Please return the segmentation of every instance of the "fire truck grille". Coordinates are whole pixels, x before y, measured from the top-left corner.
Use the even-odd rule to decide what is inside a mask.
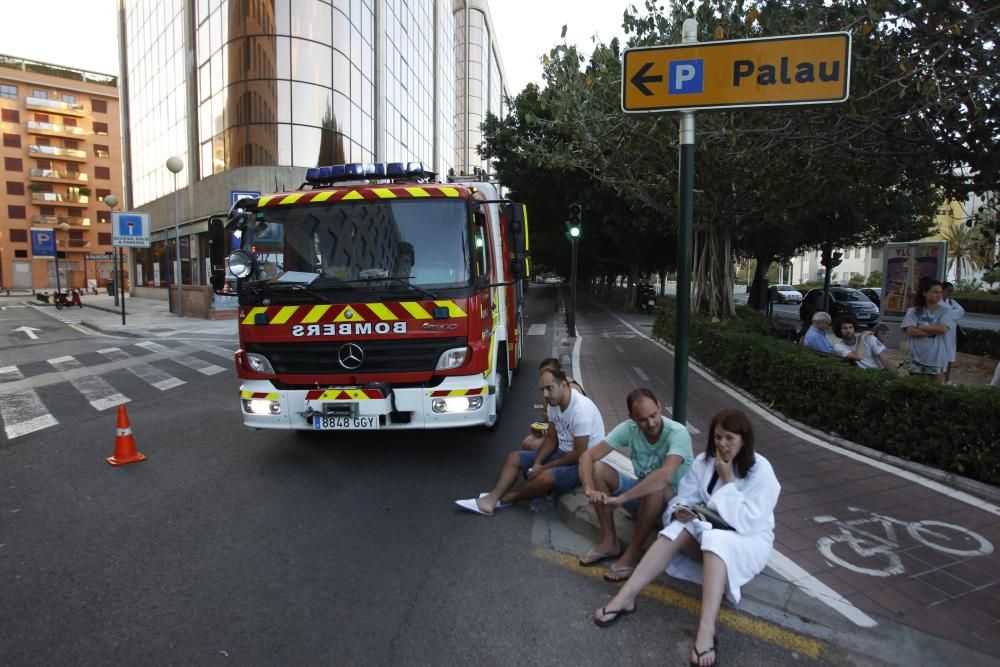
[[[265,355],[277,374],[296,374],[309,375],[322,374],[434,371],[441,354],[446,350],[467,345],[465,337],[416,340],[345,340],[332,343],[250,343],[245,346],[246,352]],[[340,363],[341,347],[348,344],[359,345],[365,356],[359,367],[347,368]],[[348,359],[348,364],[354,364],[353,359]]]

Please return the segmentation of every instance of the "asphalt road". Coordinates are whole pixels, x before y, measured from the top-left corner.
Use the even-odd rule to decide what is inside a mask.
[[[517,506],[489,518],[459,512],[451,501],[485,491],[505,453],[521,441],[538,397],[533,367],[552,351],[553,288],[531,288],[528,322],[547,324],[547,334],[528,337],[524,372],[516,379],[500,430],[353,434],[337,437],[248,430],[241,423],[237,402],[238,380],[216,351],[192,341],[156,340],[164,349],[136,347],[146,341],[83,334],[26,312],[4,317],[0,367],[21,369],[22,379],[4,378],[35,391],[57,423],[11,438],[0,434],[0,664],[416,664],[686,664],[696,619],[684,608],[643,597],[640,612],[605,630],[594,627],[589,616],[613,594],[614,586],[565,566],[534,539],[553,517]],[[71,356],[127,398],[132,427],[145,462],[113,469],[103,459],[114,451],[115,409],[96,409],[71,380],[86,376],[84,370],[54,371],[50,359]],[[720,662],[737,665],[810,664],[784,646],[728,630],[720,635]],[[132,370],[146,364],[184,382],[160,390]],[[6,330],[23,321],[39,325],[41,342],[26,343]],[[206,373],[190,362],[191,357],[225,369]],[[127,356],[108,360],[106,350],[116,347]]]

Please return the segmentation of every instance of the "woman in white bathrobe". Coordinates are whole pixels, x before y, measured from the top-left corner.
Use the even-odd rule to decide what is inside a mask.
[[[739,603],[741,587],[764,569],[773,545],[774,511],[781,489],[769,461],[754,451],[752,426],[746,414],[738,410],[726,409],[717,414],[712,421],[706,452],[698,456],[680,483],[678,493],[670,502],[664,516],[672,518],[617,595],[593,616],[595,623],[603,627],[636,610],[636,598],[642,589],[665,570],[672,576],[702,583],[702,605],[700,621],[691,656],[691,665],[716,665],[715,622],[724,592],[735,603]],[[701,503],[715,510],[732,529],[716,529],[687,508]]]

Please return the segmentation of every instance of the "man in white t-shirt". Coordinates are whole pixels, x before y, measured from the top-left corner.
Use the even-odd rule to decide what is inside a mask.
[[[475,498],[455,501],[459,506],[468,511],[489,516],[498,508],[505,507],[517,501],[545,496],[551,491],[561,493],[571,490],[580,484],[578,465],[580,455],[589,448],[602,441],[605,435],[603,420],[597,407],[590,399],[573,389],[562,370],[552,369],[540,373],[539,385],[548,406],[548,417],[554,428],[549,429],[538,451],[515,450],[508,455],[491,490]],[[520,471],[527,482],[517,489],[513,489]]]
[[[853,361],[861,368],[895,371],[895,364],[888,355],[886,346],[882,342],[878,332],[882,331],[884,337],[888,332],[888,327],[880,324],[873,331],[857,334],[858,322],[852,315],[842,315],[834,320],[833,329],[838,341],[833,346],[834,353],[840,356]]]

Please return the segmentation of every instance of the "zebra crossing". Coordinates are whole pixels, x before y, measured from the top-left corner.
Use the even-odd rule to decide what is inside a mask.
[[[192,378],[191,370],[202,376],[213,376],[228,369],[191,354],[154,342],[140,342],[132,345],[105,348],[83,355],[90,360],[98,354],[98,364],[86,364],[73,355],[52,358],[45,361],[51,372],[30,376],[17,366],[0,366],[0,422],[7,441],[60,424],[54,413],[64,401],[49,401],[56,403],[51,410],[43,398],[44,389],[57,385],[69,384],[97,413],[134,400],[131,396],[113,386],[114,379],[104,376],[123,370],[141,382],[129,383],[138,401],[142,390],[135,387],[148,387],[159,392],[168,391],[184,385]],[[234,351],[218,345],[199,345],[199,351],[232,361]],[[38,367],[41,362],[31,365]]]

